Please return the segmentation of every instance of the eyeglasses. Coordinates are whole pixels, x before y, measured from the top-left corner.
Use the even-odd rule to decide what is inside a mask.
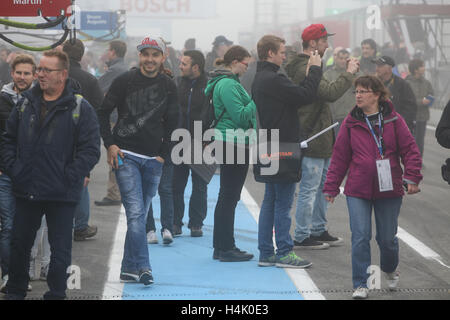
[[[37,73],[40,73],[41,71],[46,75],[47,75],[51,72],[62,71],[62,69],[51,69],[40,67],[39,66],[36,70]]]
[[[363,95],[369,93],[373,93],[373,91],[361,90],[355,90],[357,91],[353,91],[353,94],[357,95],[359,94]]]

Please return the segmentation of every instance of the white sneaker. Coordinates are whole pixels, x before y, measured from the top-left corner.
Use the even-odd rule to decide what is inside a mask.
[[[147,234],[147,238],[148,244],[158,244],[158,239],[155,231],[151,231]]]
[[[0,292],[5,294],[7,293],[6,289],[6,285],[9,277],[7,276],[9,275],[5,275],[2,279],[3,280],[1,285],[0,288]]]
[[[354,291],[352,298],[357,300],[361,300],[369,298],[368,297],[369,290],[368,288],[360,287]]]
[[[394,272],[392,273],[385,273],[386,278],[389,290],[392,291],[396,291],[397,289],[398,284],[399,280],[399,274],[398,272]]]
[[[171,244],[173,241],[173,237],[170,231],[166,229],[165,228],[162,232],[163,242],[165,245]]]

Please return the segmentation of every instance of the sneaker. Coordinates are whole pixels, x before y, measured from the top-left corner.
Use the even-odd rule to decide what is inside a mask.
[[[177,237],[182,235],[182,227],[180,226],[174,225],[173,228],[173,233],[172,233],[174,237]]]
[[[272,255],[272,256],[265,258],[260,257],[259,261],[258,266],[263,267],[269,267],[276,266],[276,255]]]
[[[37,280],[36,273],[36,259],[34,258],[35,259],[30,259],[29,275],[30,281],[32,281]]]
[[[165,229],[161,232],[163,240],[163,244],[168,245],[172,243],[173,241],[172,233],[167,229]]]
[[[363,300],[368,298],[369,290],[368,288],[362,287],[358,287],[354,292],[352,296],[353,299],[358,300]]]
[[[221,255],[223,251],[219,249],[214,249],[213,255],[213,259],[216,260],[220,260]]]
[[[219,260],[222,262],[241,262],[248,261],[252,259],[253,259],[254,255],[241,250],[236,247],[232,249],[227,251],[221,251]]]
[[[321,235],[316,237],[311,235],[311,239],[318,242],[325,243],[332,247],[336,247],[342,245],[343,243],[343,239],[341,238],[335,237],[331,235],[330,235],[328,231],[326,231],[321,234]]]
[[[156,231],[150,231],[147,235],[147,240],[148,244],[158,244],[158,240],[157,236]]]
[[[392,291],[396,291],[397,289],[398,284],[399,280],[399,274],[398,272],[394,272],[392,273],[385,273],[386,278],[389,290]]]
[[[283,257],[277,258],[276,267],[281,268],[294,268],[303,269],[312,266],[312,263],[299,257],[295,254],[296,253],[292,251]]]
[[[141,271],[139,275],[139,282],[145,285],[146,286],[148,286],[154,283],[154,278],[153,280],[152,272],[149,270],[145,270],[147,271]]]
[[[93,237],[97,234],[98,230],[97,226],[88,226],[87,228],[80,230],[75,230],[74,233],[74,241],[85,241],[85,240]]]
[[[6,287],[8,280],[9,276],[7,275],[5,275],[2,279],[3,281],[0,287],[0,292],[4,294],[7,294],[7,290]]]
[[[28,284],[27,291],[30,292],[32,291],[32,287],[31,284]]]
[[[139,282],[139,276],[138,272],[130,272],[126,271],[128,272],[121,272],[120,275],[120,280],[122,283]]]
[[[299,249],[316,250],[324,250],[329,248],[331,246],[327,243],[321,242],[314,240],[311,237],[306,239],[301,242],[294,240],[294,246]]]
[[[106,196],[103,200],[99,201],[95,201],[95,205],[98,206],[106,207],[107,206],[121,206],[122,204],[122,202],[121,201],[113,200],[107,197]]]
[[[201,227],[192,227],[191,230],[191,237],[201,237],[203,236],[203,232]]]

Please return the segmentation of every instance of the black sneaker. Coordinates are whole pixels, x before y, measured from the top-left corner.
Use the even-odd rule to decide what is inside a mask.
[[[152,272],[149,270],[144,270],[146,271],[141,271],[139,275],[139,282],[145,285],[146,286],[148,286],[154,283],[154,278],[153,280]]]
[[[317,237],[311,236],[310,238],[315,241],[328,244],[329,246],[334,247],[339,246],[343,244],[343,239],[341,238],[335,237],[331,235],[330,235],[328,231],[326,231]]]
[[[237,248],[233,248],[233,249],[226,251],[222,251],[219,260],[222,262],[241,262],[248,261],[252,259],[253,259],[254,255],[241,250]]]
[[[220,260],[221,255],[223,251],[219,249],[214,249],[213,255],[213,259],[216,260]]]
[[[74,241],[83,241],[90,238],[94,237],[97,234],[98,230],[97,226],[88,226],[87,228],[80,230],[75,230],[74,233]]]
[[[294,246],[299,249],[316,250],[322,250],[327,249],[331,246],[329,244],[320,242],[315,240],[314,241],[311,237],[306,239],[301,242],[294,240]]]
[[[182,235],[182,227],[180,226],[174,225],[173,228],[173,234],[172,232],[173,237],[177,237]]]
[[[124,283],[137,282],[139,281],[139,276],[138,272],[121,272],[120,275],[120,281]]]
[[[201,227],[192,227],[191,230],[191,237],[201,237],[203,236],[203,232]]]
[[[96,206],[104,206],[102,207],[109,206],[121,206],[122,204],[123,203],[119,200],[113,200],[107,197],[104,198],[104,199],[100,201],[96,201],[94,202]]]

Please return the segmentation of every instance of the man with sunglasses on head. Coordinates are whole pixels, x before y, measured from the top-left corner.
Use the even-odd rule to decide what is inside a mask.
[[[328,205],[322,192],[335,141],[334,131],[329,131],[310,143],[308,148],[304,153],[302,164],[302,175],[296,213],[296,226],[294,243],[297,248],[314,250],[327,249],[331,246],[337,246],[342,243],[342,239],[333,236],[328,232],[326,214]],[[298,109],[298,114],[300,125],[300,135],[305,140],[315,135],[333,124],[332,114],[328,103],[334,102],[344,95],[351,87],[353,82],[356,78],[355,74],[359,71],[359,61],[354,58],[348,60],[345,73],[341,74],[335,81],[331,82],[322,77],[315,101],[311,104]],[[305,29],[302,35],[303,45],[303,53],[292,59],[286,68],[288,76],[299,86],[306,77],[309,70],[309,63],[311,52],[317,51],[323,57],[328,47],[328,37],[335,35],[329,34],[323,24],[313,24]]]
[[[39,82],[34,88],[23,93],[23,98],[12,111],[6,125],[6,132],[3,136],[1,158],[2,170],[11,178],[16,199],[16,211],[13,223],[9,280],[6,287],[8,299],[25,299],[29,279],[29,266],[31,250],[44,213],[47,221],[51,255],[47,281],[50,290],[44,294],[44,299],[56,300],[65,299],[68,275],[67,271],[71,263],[73,219],[76,206],[79,201],[85,178],[97,163],[100,157],[100,138],[98,122],[93,108],[76,90],[72,80],[68,78],[69,60],[68,56],[60,51],[52,50],[44,53],[36,70]]]

